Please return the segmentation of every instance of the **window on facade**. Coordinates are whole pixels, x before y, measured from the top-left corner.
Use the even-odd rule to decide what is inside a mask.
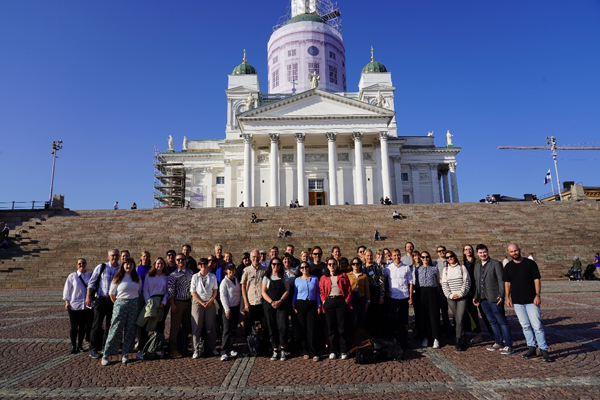
[[[320,74],[320,67],[318,62],[314,62],[312,63],[308,63],[308,66],[309,74],[312,74],[314,71],[316,74]]]
[[[225,177],[223,176],[217,176],[216,179],[216,183],[217,185],[224,184],[225,184]]]
[[[278,69],[272,72],[272,88],[275,88],[279,86],[279,69]]]
[[[296,56],[296,49],[290,49],[292,50],[288,50],[288,57],[291,57]]]
[[[224,198],[216,198],[216,207],[220,207],[223,208],[224,206]]]
[[[288,82],[298,81],[298,65],[297,63],[287,64],[287,78]]]
[[[410,204],[410,195],[403,195],[403,203],[406,204]]]
[[[408,181],[409,179],[409,174],[407,173],[401,173],[401,180],[404,181]]]
[[[278,61],[278,56],[274,56],[272,60],[273,63],[277,63]]]
[[[324,188],[324,180],[322,179],[309,179],[309,190],[323,190]]]
[[[337,84],[338,80],[337,79],[337,67],[331,66],[329,66],[329,81],[330,83]]]
[[[336,60],[336,56],[335,52],[331,51],[330,50],[329,55],[330,59]]]

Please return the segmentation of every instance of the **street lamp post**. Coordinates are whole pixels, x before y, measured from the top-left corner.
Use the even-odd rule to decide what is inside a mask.
[[[563,200],[562,191],[560,185],[560,181],[558,173],[557,158],[557,149],[556,140],[555,136],[546,136],[547,142],[547,144],[551,147],[555,170],[557,182],[557,186],[560,200],[562,201]]]
[[[53,201],[53,184],[54,180],[55,164],[57,156],[57,154],[56,156],[57,151],[62,149],[62,140],[58,140],[60,141],[53,141],[52,144],[52,150],[53,162],[52,166],[51,183],[50,189],[49,204],[51,208]]]

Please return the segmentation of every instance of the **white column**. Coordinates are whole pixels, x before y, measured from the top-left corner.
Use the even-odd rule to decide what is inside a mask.
[[[215,183],[213,179],[214,179],[212,171],[214,169],[210,168],[205,168],[205,182],[207,183],[206,202],[206,207],[214,207],[213,196],[213,186]]]
[[[401,171],[401,156],[392,156],[395,175],[396,193],[395,199],[393,199],[395,203],[402,204],[403,202],[403,186]]]
[[[448,170],[446,169],[443,173],[442,177],[443,193],[444,203],[449,203],[450,201],[450,192],[448,178]]]
[[[244,134],[242,135],[244,142],[244,184],[243,186],[244,190],[243,197],[244,205],[248,207],[252,206],[252,178],[251,180],[252,172],[252,134]]]
[[[440,192],[438,174],[438,164],[436,163],[432,163],[430,164],[431,176],[431,180],[433,192],[433,202],[435,203],[440,202]]]
[[[420,198],[420,184],[419,165],[417,164],[410,164],[412,175],[412,176],[413,202],[416,203],[420,203],[421,199]]]
[[[297,143],[297,179],[298,199],[300,206],[307,206],[306,196],[307,197],[306,181],[305,172],[305,150],[304,146],[305,138],[305,133],[296,133],[295,135]]]
[[[278,153],[279,137],[279,133],[271,133],[269,135],[271,143],[270,154],[270,206],[279,206],[279,157]]]
[[[232,201],[233,193],[232,194],[233,180],[232,167],[231,163],[231,159],[224,159],[225,172],[224,179],[225,177],[224,194],[224,207],[233,207]]]
[[[459,198],[457,181],[456,172],[456,167],[457,163],[455,162],[451,162],[450,164],[449,162],[449,167],[451,183],[452,197],[452,202],[457,203],[459,202]]]
[[[391,192],[390,175],[389,159],[388,146],[388,139],[389,135],[387,131],[380,131],[379,135],[381,150],[381,171],[382,177],[383,197],[389,196],[391,198],[393,197]]]
[[[336,138],[337,134],[332,132],[327,132],[326,135],[328,142],[328,151],[329,173],[329,205],[338,205],[338,196],[337,173],[337,165],[336,142]]]
[[[354,141],[355,149],[355,174],[356,196],[355,204],[365,204],[365,177],[362,146],[363,133],[359,132],[353,132],[352,137]]]

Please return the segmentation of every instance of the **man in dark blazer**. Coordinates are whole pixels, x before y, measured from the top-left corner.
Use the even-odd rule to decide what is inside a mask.
[[[483,244],[479,244],[476,248],[477,254],[480,260],[474,267],[474,273],[476,290],[473,302],[477,307],[480,304],[489,321],[495,336],[495,344],[486,349],[490,351],[499,351],[504,355],[509,355],[513,353],[512,344],[513,344],[511,332],[505,314],[504,305],[505,289],[503,279],[503,267],[501,262],[490,258],[487,246]]]

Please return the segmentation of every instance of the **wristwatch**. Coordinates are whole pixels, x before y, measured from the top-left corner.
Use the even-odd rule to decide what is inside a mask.
[[[541,298],[541,294],[540,293],[536,293],[536,296]]]

